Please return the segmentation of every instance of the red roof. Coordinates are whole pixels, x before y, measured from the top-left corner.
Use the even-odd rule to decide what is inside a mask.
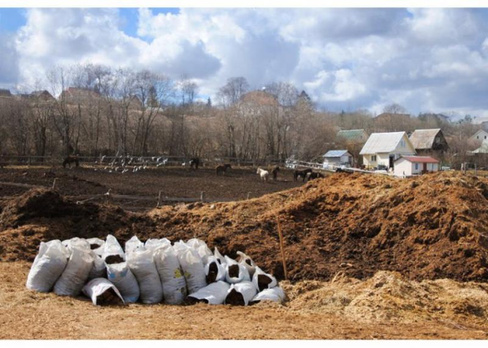
[[[429,156],[403,156],[400,158],[404,158],[409,161],[413,163],[439,163],[439,161]]]

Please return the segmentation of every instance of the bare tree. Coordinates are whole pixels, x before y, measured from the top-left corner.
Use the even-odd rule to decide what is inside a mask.
[[[236,104],[240,99],[249,89],[249,85],[247,81],[244,77],[233,77],[228,79],[226,85],[225,85],[219,89],[218,95],[221,100],[222,105],[225,107],[229,107]]]

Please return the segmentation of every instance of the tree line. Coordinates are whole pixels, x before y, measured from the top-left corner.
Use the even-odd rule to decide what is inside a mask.
[[[50,70],[43,81],[34,85],[35,92],[15,95],[0,95],[0,155],[5,156],[64,156],[74,154],[93,157],[105,155],[135,156],[165,155],[185,158],[198,157],[211,159],[251,161],[283,161],[293,156],[302,160],[319,160],[324,153],[332,149],[348,149],[353,155],[358,156],[360,147],[336,136],[339,129],[364,129],[368,134],[380,131],[412,131],[416,129],[441,128],[449,142],[451,157],[474,148],[475,144],[468,144],[466,139],[478,129],[467,116],[462,122],[453,123],[441,118],[422,114],[415,117],[394,117],[406,111],[398,104],[389,105],[384,111],[394,116],[386,119],[375,118],[368,111],[334,112],[320,110],[305,92],[286,82],[272,82],[259,90],[252,89],[244,77],[231,77],[220,89],[213,104],[209,97],[206,102],[197,101],[199,87],[192,79],[185,77],[175,80],[161,74],[146,70],[116,69],[100,65],[86,64],[67,68],[57,67]]]

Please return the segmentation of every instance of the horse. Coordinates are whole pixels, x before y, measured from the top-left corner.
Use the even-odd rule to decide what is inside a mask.
[[[200,159],[198,158],[192,158],[189,162],[190,165],[192,169],[193,169],[197,170],[200,164]]]
[[[273,175],[273,180],[277,181],[275,180],[277,180],[277,176],[280,169],[279,166],[275,166],[271,171],[272,177]]]
[[[259,174],[261,179],[265,181],[268,181],[269,176],[269,172],[260,168],[258,168],[256,174]]]
[[[307,181],[319,178],[323,178],[325,177],[322,173],[316,172],[309,172],[311,173],[307,173],[306,178],[307,176]]]
[[[226,169],[231,169],[231,165],[229,164],[224,164],[222,165],[218,165],[216,168],[216,175],[219,175],[221,173],[226,174],[224,173],[228,170]]]
[[[74,163],[75,163],[76,167],[79,167],[79,159],[77,155],[72,156],[70,155],[69,155],[64,159],[63,164],[63,168],[66,168],[66,165],[69,165],[69,168],[71,168],[71,164]]]
[[[297,181],[298,179],[298,177],[302,177],[302,181],[305,182],[307,174],[312,172],[312,169],[310,168],[306,168],[308,169],[300,170],[295,170],[294,173],[294,181]]]

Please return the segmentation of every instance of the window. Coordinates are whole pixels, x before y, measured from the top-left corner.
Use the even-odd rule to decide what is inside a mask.
[[[376,162],[377,158],[376,160],[376,155],[371,155],[371,162]]]
[[[403,147],[405,147],[405,141],[403,140],[400,141],[400,146]]]
[[[419,168],[419,164],[417,163],[415,163],[415,170],[418,170]]]

